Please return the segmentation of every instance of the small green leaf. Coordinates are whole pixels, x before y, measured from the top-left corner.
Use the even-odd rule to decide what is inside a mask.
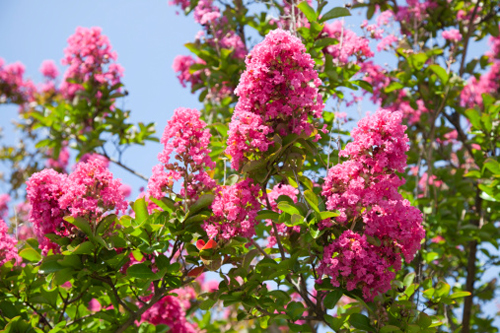
[[[481,127],[480,119],[480,115],[478,111],[474,109],[469,109],[465,111],[465,114],[468,119],[471,123],[476,129],[480,129]]]
[[[324,299],[323,303],[325,307],[329,309],[333,309],[340,299],[342,297],[343,293],[341,289],[337,289],[328,293]]]
[[[436,64],[433,64],[428,67],[430,71],[434,72],[442,83],[445,84],[447,83],[449,79],[449,75],[447,73],[445,69],[440,66]]]
[[[276,212],[269,210],[263,210],[258,212],[257,217],[259,219],[268,219],[276,221],[278,221],[279,217],[280,214]]]
[[[495,160],[491,158],[489,158],[484,162],[484,166],[494,174],[496,175],[500,175],[500,163]]]
[[[127,269],[127,275],[131,277],[143,279],[154,279],[158,276],[157,275],[151,271],[147,264],[143,263],[139,263],[131,266]]]
[[[318,207],[319,201],[318,197],[317,196],[314,192],[310,190],[306,190],[305,192],[304,190],[304,196],[306,200],[310,206],[314,211],[318,213],[320,212]]]
[[[323,211],[325,212],[320,212],[320,216],[321,220],[326,220],[326,219],[339,216],[339,214],[338,212],[328,211]]]
[[[323,15],[321,17],[319,21],[321,23],[331,19],[333,19],[341,17],[351,16],[351,14],[349,10],[345,8],[341,7],[337,7],[332,9]]]
[[[139,198],[134,202],[133,209],[135,213],[135,217],[136,225],[141,225],[148,219],[149,215],[147,208],[147,206],[144,198]]]
[[[90,225],[88,221],[81,217],[77,217],[75,218],[71,216],[67,216],[63,219],[69,223],[74,225],[88,236],[91,237],[92,235],[92,230]]]
[[[306,2],[308,1],[304,1],[300,3],[297,6],[304,14],[308,20],[309,22],[313,22],[317,21],[318,16],[314,9]]]
[[[193,215],[204,208],[207,207],[212,204],[213,201],[215,197],[213,194],[204,194],[194,203],[189,207],[189,212],[188,216],[192,216]]]
[[[350,315],[349,321],[355,328],[367,331],[372,331],[376,332],[377,330],[372,326],[371,326],[369,318],[364,315],[358,313],[354,313]]]
[[[459,291],[450,295],[450,299],[454,299],[466,297],[471,295],[471,293],[467,291]]]
[[[426,313],[422,312],[421,312],[418,317],[417,322],[418,326],[419,326],[422,328],[428,328],[432,323],[432,319]]]
[[[31,248],[27,248],[20,251],[19,255],[23,258],[29,261],[33,262],[37,262],[41,260],[42,258],[41,254],[37,251]]]
[[[293,215],[295,214],[301,216],[301,214],[299,210],[295,207],[285,202],[279,202],[277,208],[288,214]]]

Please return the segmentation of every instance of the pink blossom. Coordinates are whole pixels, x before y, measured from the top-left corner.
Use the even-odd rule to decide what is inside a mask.
[[[383,38],[377,45],[377,51],[379,52],[383,50],[387,50],[387,48],[392,46],[392,45],[398,41],[398,38],[395,36],[391,34]]]
[[[104,167],[107,168],[109,167],[109,159],[102,155],[95,153],[86,153],[80,158],[79,163],[88,163],[91,161],[95,160],[99,160]]]
[[[14,259],[16,265],[17,264],[21,263],[22,259],[19,257],[17,248],[16,247],[17,243],[16,239],[8,234],[8,229],[6,224],[2,218],[0,218],[0,267],[4,265],[5,263]]]
[[[33,96],[36,91],[35,85],[29,80],[24,80],[23,75],[24,77],[25,68],[23,64],[19,62],[9,64],[5,64],[4,59],[0,58],[0,101],[5,101],[21,105],[25,103],[33,100]]]
[[[59,200],[63,193],[62,188],[67,179],[66,175],[57,173],[54,169],[45,169],[37,173],[33,174],[27,182],[27,199],[32,207],[29,216],[29,221],[32,223],[35,234],[37,237],[43,254],[47,254],[48,250],[57,248],[59,247],[44,236],[49,233],[54,233],[60,236],[67,236],[71,233],[72,225],[62,220],[64,216],[69,215],[66,208],[60,209]]]
[[[211,239],[218,235],[223,239],[228,240],[236,236],[251,237],[255,234],[255,228],[257,212],[261,209],[261,205],[258,200],[260,196],[260,186],[251,179],[247,179],[232,185],[219,187],[216,191],[216,196],[211,206],[214,216],[204,223],[203,227]]]
[[[196,60],[190,56],[185,56],[179,55],[174,58],[174,61],[172,65],[172,69],[178,74],[177,76],[182,86],[185,87],[188,82],[192,87],[202,82],[199,72],[190,73],[190,67],[197,63],[205,63],[200,59]]]
[[[7,205],[11,198],[10,197],[8,194],[0,194],[0,219],[6,219],[8,216],[8,205]]]
[[[43,61],[40,68],[40,73],[41,71],[42,75],[49,79],[54,80],[59,74],[57,67],[54,61],[52,60],[47,60]]]
[[[299,39],[285,31],[279,29],[270,32],[261,43],[256,46],[246,60],[247,67],[241,78],[235,93],[239,98],[229,128],[226,153],[232,157],[232,167],[238,169],[248,160],[258,159],[266,151],[272,143],[271,134],[279,130],[278,135],[285,136],[292,133],[309,136],[314,131],[314,125],[309,122],[309,117],[320,118],[324,105],[317,88],[321,83],[314,68],[314,62]]]
[[[341,63],[347,63],[351,57],[355,57],[355,62],[361,62],[374,56],[374,55],[369,46],[369,40],[363,37],[359,37],[352,31],[345,27],[343,21],[338,20],[331,23],[326,23],[323,32],[327,34],[331,38],[339,40],[338,44],[328,46],[326,49],[327,53],[331,54],[334,58]]]
[[[462,40],[462,36],[459,31],[460,30],[454,29],[450,29],[442,32],[442,36],[443,38],[452,42],[457,42],[461,40]]]
[[[432,243],[436,243],[437,244],[445,242],[445,239],[440,235],[436,235],[438,236],[433,237],[431,240]]]
[[[124,198],[128,198],[131,194],[132,189],[130,185],[124,184],[122,184],[119,189],[121,193]]]
[[[162,163],[153,168],[153,175],[148,183],[148,194],[158,199],[164,196],[168,192],[167,189],[172,190],[173,182],[184,177],[184,183],[181,187],[181,196],[185,196],[189,203],[194,202],[201,193],[208,191],[215,186],[215,181],[207,174],[206,169],[213,169],[216,165],[211,159],[209,155],[211,151],[208,147],[210,143],[211,134],[204,121],[200,120],[200,113],[197,109],[179,108],[174,111],[174,115],[165,128],[161,141],[164,146],[163,150],[158,156],[158,160]],[[169,161],[173,152],[175,152],[174,158],[174,162]]]
[[[78,163],[75,169],[68,177],[62,188],[63,193],[59,200],[59,207],[67,207],[72,217],[84,217],[95,223],[99,221],[103,214],[109,211],[126,212],[127,204],[120,188],[122,184],[119,179],[113,179],[113,175],[107,168],[105,163],[98,159],[94,159],[86,163]]]
[[[117,179],[113,179],[113,175],[106,167],[105,163],[97,158],[86,163],[82,162],[78,163],[74,172],[69,175],[61,174],[52,169],[45,169],[32,175],[27,182],[27,198],[32,207],[29,214],[29,220],[33,226],[35,234],[39,241],[43,254],[47,254],[50,249],[57,251],[58,245],[51,242],[44,235],[51,233],[64,237],[77,233],[75,227],[64,220],[64,216],[82,217],[95,224],[99,222],[102,216],[110,211],[125,211],[127,204],[120,190],[121,182]]]
[[[162,298],[142,314],[141,318],[141,322],[146,321],[154,325],[159,325],[161,324],[168,325],[172,332],[185,333],[194,333],[198,332],[196,326],[186,320],[186,312],[190,306],[189,300],[194,296],[191,292],[183,289],[176,289],[171,291],[172,294],[176,294],[179,296],[169,295]],[[152,296],[143,297],[143,301],[149,301]]]
[[[59,155],[57,160],[52,158],[49,158],[46,163],[46,167],[57,169],[66,172],[66,169],[68,165],[70,156],[69,151],[67,147],[63,147],[60,151]],[[51,148],[51,150],[48,151],[51,156],[53,152]]]
[[[389,271],[390,266],[396,271],[400,269],[401,261],[399,253],[402,253],[407,261],[411,261],[420,246],[420,241],[426,236],[422,224],[422,214],[398,193],[398,187],[406,182],[397,176],[396,172],[403,172],[406,166],[406,155],[408,138],[404,132],[406,128],[402,123],[402,113],[380,109],[373,115],[364,118],[358,122],[358,127],[351,132],[353,139],[338,155],[349,158],[345,162],[336,165],[329,170],[323,186],[322,194],[326,199],[327,210],[337,210],[340,215],[335,218],[335,222],[351,229],[362,223],[363,235],[348,231],[338,240],[327,246],[319,270],[331,276],[334,286],[343,286],[349,290],[362,287],[365,298],[369,300],[378,293],[389,289],[394,273]],[[380,240],[380,246],[366,243],[366,235]],[[321,229],[331,227],[334,222],[326,220],[318,224]],[[332,257],[336,252],[339,256]],[[371,263],[377,263],[374,268]]]
[[[366,300],[370,301],[379,293],[385,293],[391,288],[390,282],[396,276],[392,269],[399,270],[401,267],[401,260],[400,255],[389,248],[380,248],[368,243],[366,237],[358,234],[350,230],[345,230],[338,239],[325,247],[323,259],[318,270],[319,274],[331,277],[331,282],[333,286],[346,288],[348,291],[358,288],[362,289],[363,295]]]
[[[96,84],[104,84],[112,86],[120,82],[123,75],[123,68],[119,65],[113,62],[117,60],[117,56],[116,52],[112,51],[111,46],[107,37],[101,34],[101,28],[95,27],[90,28],[78,27],[74,35],[68,37],[68,47],[64,50],[65,56],[62,61],[63,65],[68,65],[69,67],[64,74],[63,81],[60,88],[67,98],[72,98],[77,91],[83,89],[82,83],[92,80]],[[76,80],[78,83],[71,83],[67,80]]]

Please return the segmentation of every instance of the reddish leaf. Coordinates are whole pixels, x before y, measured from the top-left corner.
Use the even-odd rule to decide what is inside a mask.
[[[205,267],[201,266],[202,267],[197,267],[188,272],[187,276],[192,277],[198,277],[204,271]]]
[[[196,246],[198,250],[202,250],[205,245],[205,241],[201,239],[200,239],[196,242]]]
[[[213,240],[211,239],[205,244],[207,245],[203,246],[201,250],[205,250],[215,248],[217,247],[217,243]]]

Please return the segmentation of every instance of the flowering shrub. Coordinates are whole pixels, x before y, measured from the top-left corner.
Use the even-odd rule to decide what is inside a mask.
[[[53,60],[41,64],[42,81],[39,85],[24,77],[24,65],[0,60],[0,103],[14,103],[21,108],[16,126],[23,134],[19,145],[0,148],[0,160],[9,162],[11,171],[5,175],[8,193],[0,195],[0,328],[7,332],[225,332],[240,331],[433,332],[437,331],[496,332],[488,307],[498,283],[483,273],[498,264],[500,189],[498,73],[500,64],[499,17],[495,2],[368,0],[334,8],[325,1],[252,3],[177,0],[171,1],[203,28],[186,47],[193,54],[175,57],[173,68],[181,85],[200,95],[201,109],[177,108],[159,140],[154,137],[154,124],[128,124],[129,111],[120,109],[118,100],[126,95],[122,69],[108,39],[99,28],[77,28],[64,52],[62,79]],[[148,178],[120,160],[126,146],[158,140],[163,146]],[[110,169],[120,167],[147,183],[135,200],[125,201],[135,189],[114,178]],[[468,49],[488,36],[488,50],[475,60]],[[351,12],[367,13],[359,34],[352,29]],[[359,107],[358,125],[352,129],[350,108]],[[391,64],[381,65],[375,50],[393,58]],[[377,112],[364,114],[365,100],[373,103]]]

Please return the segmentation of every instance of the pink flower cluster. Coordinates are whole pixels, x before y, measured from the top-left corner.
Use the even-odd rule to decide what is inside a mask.
[[[23,64],[19,62],[9,64],[5,64],[4,59],[0,58],[0,104],[7,102],[18,104],[20,105],[33,100],[33,95],[37,89],[31,80],[24,80],[23,77],[25,70],[25,68]]]
[[[194,10],[194,18],[196,22],[204,26],[207,33],[211,33],[212,37],[207,40],[208,43],[213,46],[217,45],[221,48],[233,50],[234,57],[240,59],[244,58],[247,53],[246,47],[240,37],[235,32],[235,31],[227,27],[228,23],[227,18],[221,15],[219,8],[213,4],[213,0],[200,0]]]
[[[406,166],[406,155],[408,138],[404,132],[407,127],[402,125],[402,113],[381,109],[373,115],[363,118],[352,132],[353,140],[338,154],[349,159],[331,168],[324,182],[322,192],[326,199],[327,210],[337,210],[341,213],[334,221],[350,230],[345,231],[342,237],[326,248],[320,270],[321,274],[332,275],[332,281],[335,285],[344,284],[350,290],[356,287],[362,288],[365,297],[371,300],[376,293],[388,290],[390,281],[394,275],[388,273],[389,266],[399,271],[401,262],[401,252],[407,261],[411,261],[419,247],[425,233],[421,224],[422,220],[421,212],[413,206],[398,193],[398,187],[404,184],[404,179],[399,178],[395,172],[403,172]],[[363,283],[343,266],[332,260],[333,251],[344,260],[352,260],[351,241],[345,243],[346,238],[358,240],[361,247],[368,255],[369,261],[378,256],[384,264],[365,266],[367,274],[372,274],[373,278]],[[381,241],[381,246],[367,245],[364,236],[374,237]],[[325,220],[319,225],[323,228],[331,226],[333,222]],[[356,263],[364,262],[365,253],[360,251],[357,255],[362,255]],[[353,236],[351,230],[362,232],[363,236]]]
[[[333,285],[337,287],[341,287],[341,282],[346,282],[343,286],[349,291],[357,288],[361,289],[365,298],[370,300],[379,293],[383,293],[391,288],[390,281],[395,278],[395,273],[391,269],[399,270],[401,265],[399,255],[393,251],[390,247],[378,247],[368,243],[365,235],[360,235],[350,230],[346,230],[335,242],[325,247],[322,265],[319,269],[320,274],[331,276]]]
[[[406,0],[406,6],[402,6],[398,5],[397,11],[395,15],[396,19],[401,22],[411,27],[416,23],[414,22],[420,22],[426,19],[428,15],[428,11],[434,9],[439,5],[433,0],[424,0],[423,2],[420,0]],[[411,32],[409,31],[401,31],[406,34]]]
[[[46,60],[41,63],[40,71],[44,77],[44,82],[41,86],[40,89],[41,91],[46,93],[51,92],[56,92],[55,81],[55,80],[59,74],[59,72],[55,63],[53,60]]]
[[[297,195],[299,194],[299,190],[290,185],[278,184],[273,187],[273,188],[267,195],[270,204],[273,211],[281,213],[281,212],[277,207],[277,199],[283,195],[287,196],[292,199],[295,204],[297,201]],[[278,233],[282,236],[288,235],[294,232],[300,232],[300,226],[288,227],[282,223],[278,223],[276,227],[277,227]],[[268,238],[268,247],[273,247],[277,241],[274,234]],[[271,225],[272,221],[268,220],[266,225]]]
[[[7,194],[1,194],[0,197],[0,219],[6,219],[8,216],[8,205],[7,205],[10,200],[10,196]]]
[[[278,29],[271,32],[265,37],[264,41],[256,46],[246,60],[247,68],[241,77],[240,82],[235,92],[239,98],[229,128],[226,153],[232,157],[232,168],[239,169],[247,160],[260,158],[273,142],[269,136],[274,132],[284,137],[292,133],[310,135],[316,127],[309,121],[309,117],[320,118],[324,105],[318,89],[321,83],[317,73],[314,69],[314,62],[299,39],[288,32]]]
[[[219,187],[216,191],[216,196],[212,204],[212,209],[214,216],[205,222],[203,226],[209,237],[213,238],[218,235],[223,239],[228,240],[236,236],[251,237],[255,234],[254,227],[256,223],[255,219],[259,210],[261,209],[261,205],[258,199],[260,196],[260,186],[251,179],[247,179],[232,185]]]
[[[92,224],[96,224],[107,211],[125,211],[127,204],[120,190],[121,182],[117,179],[113,179],[113,176],[102,161],[95,159],[85,163],[80,162],[70,175],[61,174],[52,169],[46,169],[34,174],[27,182],[27,198],[32,207],[29,216],[29,221],[33,224],[34,231],[45,254],[51,249],[57,250],[58,246],[47,239],[44,235],[51,233],[65,237],[76,233],[75,227],[62,219],[66,216],[82,217],[88,220]]]
[[[469,79],[460,96],[460,104],[465,107],[472,108],[477,105],[482,106],[483,105],[482,96],[483,93],[492,94],[497,92],[500,87],[500,37],[492,37],[489,38],[490,50],[486,54],[491,63],[491,66],[487,72],[480,75],[479,78],[473,76]]]
[[[18,251],[16,247],[17,243],[16,239],[8,234],[8,229],[6,224],[0,216],[0,266],[3,266],[5,263],[14,259],[17,265],[22,261],[18,254]]]
[[[153,197],[159,199],[165,196],[168,191],[172,191],[173,182],[184,177],[184,182],[181,188],[181,195],[185,197],[189,203],[194,202],[202,192],[210,191],[215,185],[215,181],[208,175],[205,168],[213,169],[216,165],[211,159],[209,155],[211,150],[207,148],[210,143],[211,134],[204,121],[200,120],[200,113],[197,109],[179,108],[174,111],[174,115],[165,128],[161,141],[164,146],[164,150],[157,156],[161,164],[157,165],[153,168],[153,174],[148,183],[148,194]],[[177,161],[170,161],[172,152],[175,152],[174,159]]]
[[[346,28],[343,21],[338,20],[331,23],[326,23],[322,33],[327,33],[328,37],[337,39],[340,43],[333,45],[331,45],[326,48],[326,52],[339,62],[343,64],[348,63],[351,57],[355,57],[355,62],[363,62],[366,58],[370,58],[374,56],[374,54],[369,46],[369,40],[366,38],[357,36],[356,33]]]
[[[213,4],[213,0],[199,0],[194,8],[194,18],[196,22],[202,25],[204,29],[196,35],[197,43],[203,43],[216,50],[220,56],[221,49],[232,50],[231,57],[239,61],[244,58],[247,53],[246,47],[244,43],[228,21],[227,17],[223,16],[219,8]],[[201,87],[197,85],[203,83],[202,74],[209,78],[211,74],[211,70],[206,68],[201,71],[190,72],[189,68],[195,64],[205,64],[205,61],[199,58],[195,59],[190,56],[177,56],[174,60],[173,67],[182,86],[186,88],[186,83],[190,83],[193,92]],[[233,93],[234,87],[228,81],[221,84],[213,84],[207,88],[208,90],[207,98],[215,101],[219,101]],[[190,4],[182,0],[176,0],[169,3],[179,5],[184,9]]]
[[[177,76],[179,81],[183,87],[186,87],[188,83],[193,87],[202,82],[198,71],[193,73],[190,72],[190,67],[197,63],[202,63],[204,62],[200,59],[195,60],[192,56],[188,56],[179,55],[174,58],[174,61],[172,67],[173,71],[179,74]]]
[[[185,333],[194,333],[198,332],[196,326],[186,320],[186,312],[190,306],[190,299],[194,298],[194,294],[190,292],[192,289],[186,291],[185,289],[176,289],[171,291],[179,296],[169,295],[164,297],[143,313],[141,317],[141,322],[145,321],[155,325],[159,325],[161,324],[168,325],[172,332]],[[146,297],[143,301],[147,301],[152,297]]]
[[[460,30],[454,29],[450,29],[442,32],[442,37],[447,40],[453,42],[459,42],[461,39],[462,41],[462,36],[459,31]]]
[[[74,35],[68,37],[68,47],[64,50],[65,56],[61,62],[69,67],[64,75],[64,80],[61,86],[61,90],[67,98],[72,98],[78,90],[82,90],[82,83],[92,80],[99,84],[104,84],[112,86],[120,82],[123,73],[123,69],[120,65],[113,62],[117,60],[117,56],[116,52],[112,51],[110,43],[107,37],[101,34],[101,28],[97,27],[88,28],[78,27]],[[68,82],[73,79],[76,83]]]
[[[67,207],[72,217],[83,217],[97,223],[102,215],[109,211],[120,211],[125,212],[127,207],[127,203],[121,190],[122,182],[118,179],[113,179],[112,173],[108,170],[106,165],[97,158],[86,163],[78,163],[75,170],[68,176],[63,188],[63,193],[59,200],[59,207]]]
[[[70,156],[68,147],[63,147],[60,151],[58,159],[50,158],[46,161],[46,167],[56,169],[60,171],[65,172],[68,165]],[[48,154],[52,155],[54,151],[50,150],[49,150]]]

